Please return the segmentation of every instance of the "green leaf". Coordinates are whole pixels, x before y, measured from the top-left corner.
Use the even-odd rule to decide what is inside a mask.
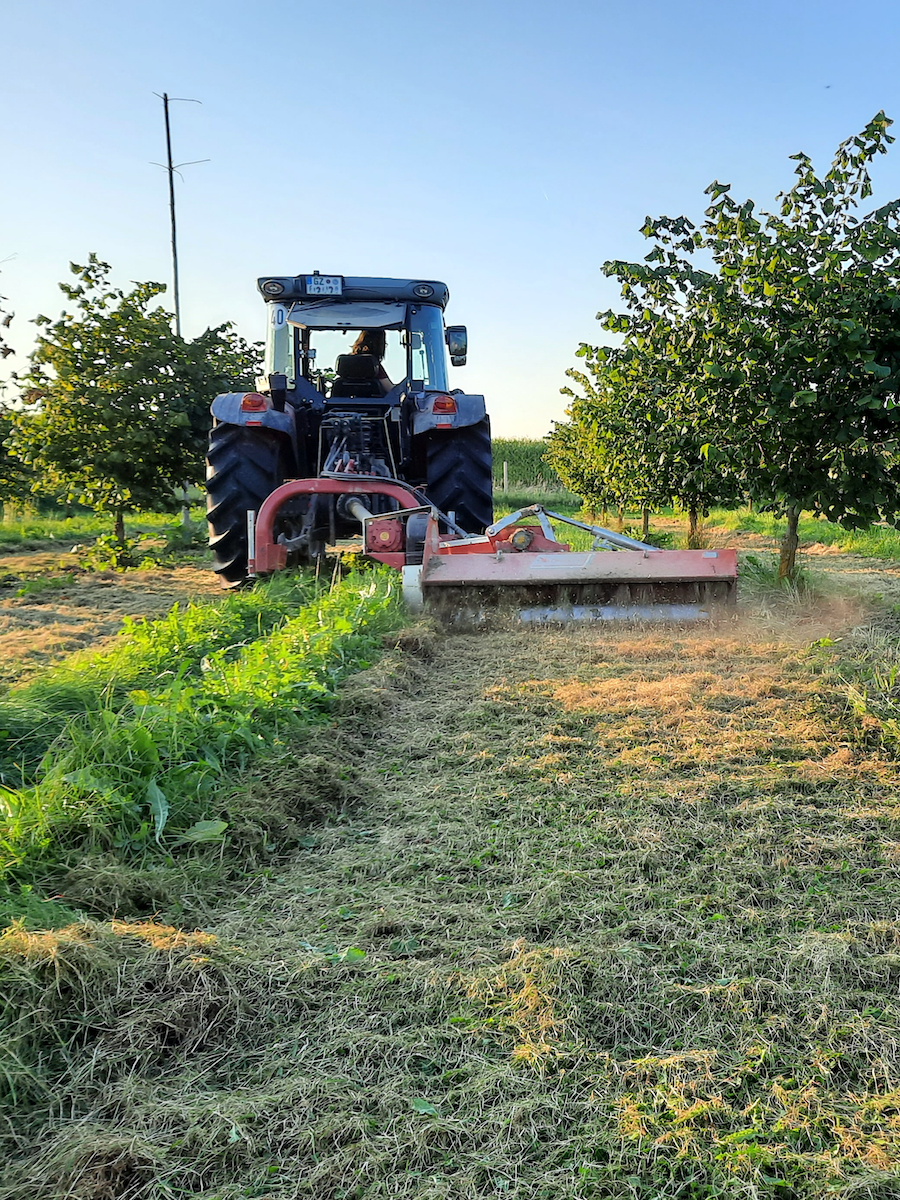
[[[153,779],[147,784],[146,796],[149,809],[154,820],[155,832],[155,839],[158,845],[167,822],[169,811],[169,804],[165,795]]]
[[[199,843],[220,841],[229,823],[223,820],[199,820],[180,835],[179,841],[183,843]]]
[[[63,776],[63,781],[77,787],[96,792],[102,795],[106,795],[109,789],[86,768],[81,768],[73,772],[69,773]]]
[[[408,1101],[411,1107],[415,1112],[425,1115],[439,1115],[439,1111],[436,1106],[424,1099],[420,1098],[412,1098]]]
[[[342,955],[343,962],[359,962],[365,959],[367,956],[365,951],[356,947],[348,947]]]
[[[391,941],[388,948],[391,954],[400,957],[410,956],[415,954],[420,947],[420,941],[414,937],[403,939],[396,939]]]
[[[868,361],[863,364],[863,370],[880,378],[886,378],[891,374],[891,370],[888,366],[872,361]]]

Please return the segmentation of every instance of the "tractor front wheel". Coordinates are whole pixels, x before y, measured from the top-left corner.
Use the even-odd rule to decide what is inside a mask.
[[[444,513],[454,513],[456,522],[469,533],[480,535],[493,520],[491,435],[489,418],[485,417],[476,424],[446,431],[432,431],[427,437],[427,493],[430,500]]]
[[[238,585],[246,578],[248,569],[247,510],[258,511],[266,497],[285,480],[287,468],[285,443],[281,435],[266,429],[250,430],[244,427],[221,423],[211,429],[207,461],[207,518],[209,526],[209,543],[213,553],[213,569],[228,586]]]

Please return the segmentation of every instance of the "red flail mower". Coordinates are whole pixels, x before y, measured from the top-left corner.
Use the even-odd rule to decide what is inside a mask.
[[[300,498],[326,497],[335,502],[342,519],[354,518],[361,528],[365,556],[402,572],[404,597],[411,610],[431,610],[452,623],[482,623],[495,612],[512,613],[525,624],[591,621],[656,621],[687,622],[727,616],[736,603],[737,561],[734,549],[668,551],[533,505],[489,525],[483,535],[470,535],[456,525],[452,514],[440,514],[421,492],[399,481],[345,473],[286,482],[271,493],[257,512],[247,512],[248,577],[264,576],[287,566],[290,548],[285,537],[275,540],[279,510]],[[551,519],[591,534],[592,547],[578,552],[557,539]],[[381,510],[385,500],[399,505],[395,511],[373,513],[369,507],[376,496]]]

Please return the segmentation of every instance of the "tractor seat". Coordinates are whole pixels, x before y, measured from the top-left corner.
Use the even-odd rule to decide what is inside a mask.
[[[362,355],[347,354],[338,356],[336,363],[336,373],[331,392],[331,397],[356,398],[380,398],[384,395],[377,376],[378,361],[374,355]]]

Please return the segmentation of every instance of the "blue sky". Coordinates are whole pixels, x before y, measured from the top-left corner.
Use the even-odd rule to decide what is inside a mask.
[[[175,159],[211,159],[186,171],[177,191],[185,334],[231,319],[247,337],[262,337],[264,316],[255,277],[306,271],[438,278],[451,286],[450,320],[469,325],[469,366],[453,372],[453,385],[486,395],[496,434],[539,437],[564,413],[561,388],[579,342],[602,337],[594,314],[616,302],[615,285],[600,274],[604,259],[642,256],[641,225],[646,214],[701,215],[704,187],[715,177],[765,204],[792,179],[788,154],[804,149],[824,168],[837,144],[880,110],[900,118],[900,7],[895,3],[786,0],[745,5],[722,0],[611,2],[301,0],[134,2],[1,0],[3,67],[0,77],[4,132],[0,224],[0,289],[17,313],[11,332],[18,354],[6,364],[22,369],[35,332],[28,318],[61,311],[57,282],[92,250],[112,264],[116,280],[170,279],[166,174],[150,164],[165,154],[159,91],[203,101],[172,107]],[[877,165],[875,202],[900,194],[900,145]]]

